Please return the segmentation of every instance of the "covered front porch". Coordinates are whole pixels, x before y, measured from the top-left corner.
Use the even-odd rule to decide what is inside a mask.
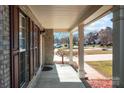
[[[123,54],[124,56],[124,41],[123,43],[124,37],[124,6],[101,5],[76,5],[68,6],[64,5],[60,6],[53,5],[36,5],[38,6],[32,5],[21,5],[17,6],[1,6],[0,8],[2,12],[0,16],[1,22],[3,26],[1,26],[1,35],[2,41],[0,49],[1,49],[2,56],[0,60],[2,60],[1,68],[0,69],[2,72],[0,73],[1,77],[0,87],[57,87],[87,87],[80,81],[86,79],[86,75],[84,67],[84,27],[89,24],[97,20],[108,13],[113,12],[113,20],[112,18],[113,26],[113,59],[112,72],[113,74],[112,79],[112,83],[113,87],[124,87],[124,59]],[[69,48],[69,64],[73,63],[73,32],[78,31],[78,72],[76,73],[73,68],[69,65],[65,64],[54,64],[54,36],[53,32],[69,32],[70,47]],[[42,71],[45,66],[49,66],[53,67],[53,70],[46,72]]]
[[[29,6],[29,7],[36,16],[37,18],[41,18],[42,22],[42,25],[47,28],[45,34],[46,35],[41,35],[43,40],[43,36],[45,40],[43,42],[45,41],[45,60],[43,57],[45,64],[53,64],[53,60],[54,56],[53,48],[51,48],[51,44],[53,46],[54,41],[53,40],[53,33],[56,32],[68,32],[70,33],[69,37],[70,43],[70,52],[69,63],[70,65],[73,61],[73,33],[76,31],[78,31],[78,68],[78,77],[81,79],[85,79],[86,77],[86,75],[84,67],[84,27],[89,24],[97,20],[107,14],[111,12],[113,12],[113,20],[117,18],[116,11],[117,13],[116,8],[119,6]],[[113,43],[114,41],[113,48],[113,59],[114,57],[113,62],[113,87],[115,87],[119,86],[117,82],[119,82],[120,81],[116,78],[115,80],[115,76],[118,75],[116,74],[121,72],[120,71],[116,73],[114,70],[115,68],[117,72],[117,62],[115,62],[115,59],[117,60],[116,56],[115,56],[118,52],[117,51],[115,44],[117,40],[115,40],[115,36],[114,36],[116,33],[114,30],[113,35]],[[42,12],[46,11],[44,14],[40,13],[38,13],[38,9],[39,10],[41,9]],[[117,22],[113,21],[113,25],[114,24]],[[47,17],[49,19],[43,19]],[[113,26],[115,31],[116,28]],[[119,13],[121,14],[120,11]],[[62,20],[65,19],[67,20]],[[47,21],[50,20],[52,21]],[[52,35],[50,35],[51,33]],[[116,54],[115,53],[116,50]],[[49,9],[50,8],[52,9]]]

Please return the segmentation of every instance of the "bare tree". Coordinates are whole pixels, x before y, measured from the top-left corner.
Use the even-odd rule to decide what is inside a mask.
[[[56,38],[54,39],[54,43],[60,43],[60,39]]]
[[[78,41],[78,37],[76,33],[73,37],[73,44],[76,45]]]
[[[113,44],[112,43],[112,28],[108,27],[104,28],[106,29],[101,29],[101,31],[99,33],[99,37],[101,41],[101,45],[104,45],[102,46],[107,45]]]
[[[97,38],[98,40],[98,33],[96,32],[90,32],[89,35],[88,33],[86,37],[85,35],[85,39],[87,43],[94,46],[96,43]]]
[[[60,41],[61,41],[61,44],[69,44],[69,37],[62,37]]]

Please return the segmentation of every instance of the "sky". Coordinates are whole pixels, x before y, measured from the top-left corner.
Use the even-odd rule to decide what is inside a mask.
[[[55,33],[54,34],[54,38],[62,39],[60,38],[64,37],[68,37],[69,36],[69,32],[57,32]]]
[[[86,34],[93,31],[100,31],[102,29],[106,29],[104,28],[109,27],[113,28],[112,24],[113,26],[111,19],[112,21],[113,15],[111,12],[110,14],[109,14],[94,22],[88,25],[84,28],[84,34]]]
[[[86,26],[85,25],[84,31],[84,35],[85,35],[91,32],[96,31],[100,31],[102,29],[106,29],[104,28],[109,27],[113,28],[113,25],[111,19],[112,21],[113,15],[114,14],[110,13],[109,14],[105,16],[90,24]],[[58,37],[56,38],[60,38],[64,36],[69,36],[69,33],[54,33],[55,38]],[[73,35],[78,33],[78,31],[77,31],[73,33]]]

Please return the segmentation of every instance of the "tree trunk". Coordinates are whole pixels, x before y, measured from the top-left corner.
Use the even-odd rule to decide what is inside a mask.
[[[64,56],[62,56],[62,64],[64,64]]]

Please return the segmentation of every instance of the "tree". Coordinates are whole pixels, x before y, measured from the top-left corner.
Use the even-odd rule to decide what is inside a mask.
[[[91,32],[88,34],[87,35],[85,38],[86,42],[89,44],[94,46],[96,43],[97,38],[98,40],[98,33],[96,32]]]
[[[107,45],[112,45],[112,28],[108,27],[104,28],[106,29],[101,29],[100,33],[99,31],[99,36],[101,43],[102,46]]]
[[[64,48],[60,48],[62,49],[58,49],[58,52],[57,50],[56,55],[61,57],[62,59],[62,64],[64,64],[64,57],[69,57],[70,55],[70,51],[64,50]],[[78,55],[78,51],[73,51],[73,56],[77,56]]]
[[[58,48],[58,52],[57,50],[56,55],[60,56],[62,59],[62,64],[64,64],[64,57],[67,56],[67,52],[63,50],[65,49],[63,48],[59,49]]]
[[[60,43],[60,39],[56,38],[54,39],[54,43]]]
[[[78,35],[76,33],[73,37],[73,44],[76,45],[78,41]]]

